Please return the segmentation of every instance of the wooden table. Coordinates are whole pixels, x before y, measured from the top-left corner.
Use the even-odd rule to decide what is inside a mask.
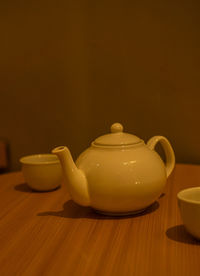
[[[96,214],[89,208],[83,208],[72,202],[64,185],[56,191],[43,193],[32,192],[25,184],[21,172],[0,175],[0,276],[35,275],[51,275],[55,276],[76,275],[122,275],[146,276],[155,275],[163,276],[190,275],[200,275],[200,243],[194,239],[185,231],[180,218],[176,197],[177,192],[184,188],[200,185],[200,166],[194,165],[182,165],[178,164],[170,178],[162,195],[145,213],[136,216],[112,218]]]

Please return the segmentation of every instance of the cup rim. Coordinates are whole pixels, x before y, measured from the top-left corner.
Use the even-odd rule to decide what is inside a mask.
[[[34,165],[51,164],[59,164],[60,162],[58,158],[55,154],[32,154],[34,155],[29,155],[22,157],[19,159],[20,163],[27,165]],[[56,160],[47,160],[49,159],[47,158],[52,158]],[[46,161],[44,160],[45,158],[47,159]]]
[[[190,188],[184,189],[178,192],[177,197],[179,200],[189,203],[199,204],[200,206],[200,200],[198,200],[188,199],[186,196],[189,191],[193,191],[197,190],[200,191],[200,187],[194,187]]]

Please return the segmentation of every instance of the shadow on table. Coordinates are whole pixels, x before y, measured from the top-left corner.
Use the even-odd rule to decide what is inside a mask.
[[[200,241],[197,240],[190,235],[185,229],[184,225],[182,224],[183,225],[178,225],[168,228],[166,232],[167,237],[172,240],[178,242],[189,244],[193,244],[200,245]]]
[[[14,187],[15,190],[22,192],[28,193],[32,193],[33,192],[26,183],[21,183],[23,184],[19,184]]]
[[[63,210],[59,211],[50,211],[39,213],[38,212],[38,216],[55,216],[69,218],[75,218],[73,219],[80,218],[100,219],[126,219],[126,218],[142,216],[149,214],[156,211],[159,207],[159,203],[157,201],[155,202],[148,208],[144,211],[138,214],[133,215],[119,216],[106,216],[95,212],[92,208],[88,207],[83,207],[78,205],[74,202],[71,200],[69,200],[63,204]]]

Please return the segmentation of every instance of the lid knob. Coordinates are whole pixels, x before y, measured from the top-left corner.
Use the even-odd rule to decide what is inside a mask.
[[[114,133],[123,132],[123,126],[119,123],[116,123],[112,124],[111,128],[111,132]]]

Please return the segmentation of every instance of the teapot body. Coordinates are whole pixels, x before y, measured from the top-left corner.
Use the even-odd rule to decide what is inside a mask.
[[[173,170],[175,163],[175,159],[174,152],[167,138],[160,136],[154,136],[148,140],[147,144],[137,136],[123,132],[123,126],[118,123],[114,123],[111,127],[111,133],[99,137],[92,142],[91,146],[80,155],[75,163],[68,148],[64,146],[56,147],[52,152],[59,157],[62,166],[65,181],[72,199],[80,205],[89,206],[104,214],[119,215],[123,215],[140,212],[153,203],[161,194],[166,183],[167,178]],[[161,143],[165,153],[166,161],[165,164],[159,155],[155,150],[156,143]]]
[[[90,197],[90,206],[101,213],[112,214],[123,214],[140,212],[141,211],[152,204],[159,196],[161,194],[166,183],[167,178],[165,165],[159,155],[142,142],[136,145],[120,147],[99,147],[93,145],[82,153],[78,158],[76,162],[77,167],[83,171],[88,181],[88,190]]]

